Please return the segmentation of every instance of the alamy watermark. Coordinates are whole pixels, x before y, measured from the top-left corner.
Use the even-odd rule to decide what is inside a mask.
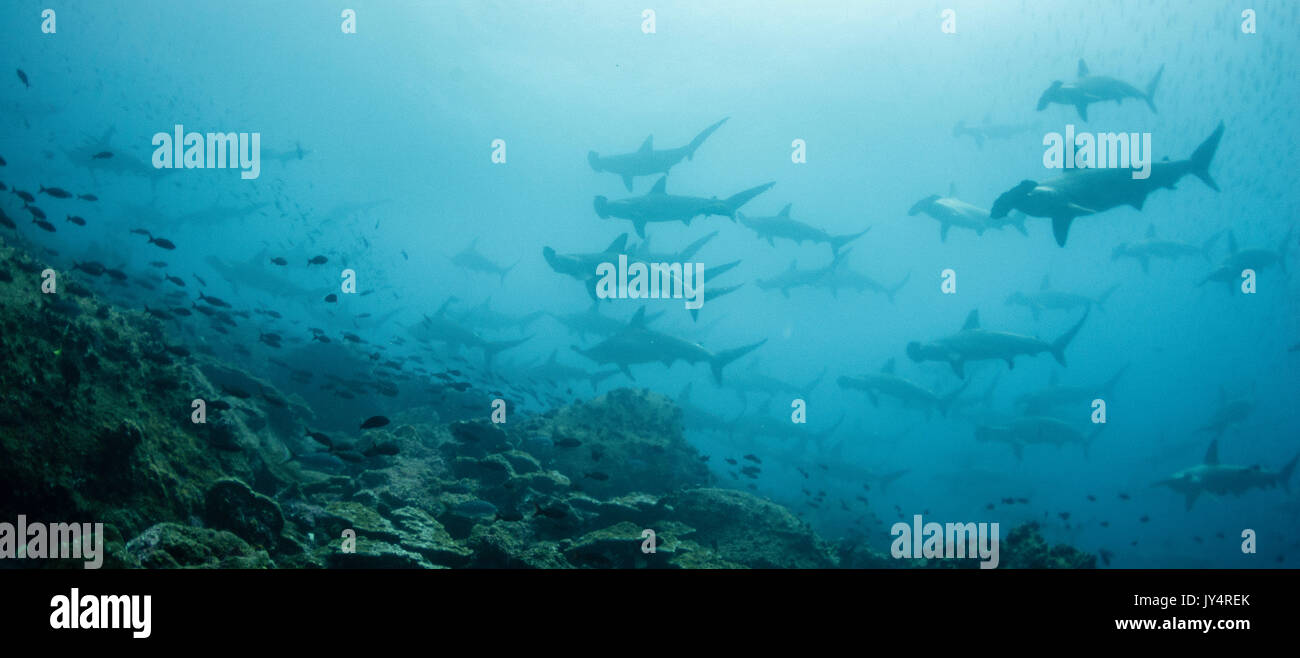
[[[980,569],[993,569],[999,565],[999,523],[951,523],[943,524],[935,522],[923,523],[921,515],[916,514],[911,525],[904,522],[895,523],[890,530],[895,539],[891,545],[891,555],[896,559],[980,559]]]
[[[85,569],[98,569],[103,564],[103,523],[55,523],[49,524],[38,522],[28,523],[25,515],[18,515],[16,524],[0,521],[0,559],[83,559]]]
[[[597,264],[596,271],[597,281],[595,287],[596,296],[600,299],[686,299],[685,308],[695,310],[702,307],[704,299],[704,263],[657,263],[628,262],[626,254],[619,254],[617,265],[607,262]]]
[[[1073,124],[1067,124],[1064,136],[1060,133],[1050,132],[1044,136],[1043,145],[1047,147],[1043,156],[1043,166],[1052,169],[1095,168],[1133,168],[1132,179],[1147,179],[1151,174],[1151,133],[1097,133],[1081,132],[1076,135]]]
[[[157,169],[182,168],[186,169],[241,168],[241,178],[249,181],[260,176],[260,132],[244,133],[213,133],[185,132],[182,124],[175,124],[173,134],[160,132],[153,135],[152,144],[155,148],[152,158],[152,165]]]

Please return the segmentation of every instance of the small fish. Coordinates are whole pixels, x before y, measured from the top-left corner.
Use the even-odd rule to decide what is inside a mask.
[[[1096,502],[1097,498],[1093,495],[1090,494],[1086,496],[1087,500],[1091,502]]]
[[[206,302],[211,305],[218,307],[231,308],[230,304],[216,297],[207,296],[200,292],[199,299]]]
[[[38,219],[33,219],[32,221],[41,228],[49,232],[54,232],[57,230],[53,225],[46,221]]]
[[[40,208],[30,205],[25,206],[25,207],[33,217],[39,219],[43,220],[47,219],[45,214]]]
[[[1109,566],[1114,554],[1110,551],[1106,549],[1100,549],[1099,554],[1102,559],[1104,565]]]
[[[361,425],[359,429],[369,429],[381,427],[388,425],[390,421],[387,417],[381,416],[373,416],[364,421]]]
[[[322,265],[326,263],[328,259],[324,255],[319,255],[312,258],[308,261],[308,265]]]
[[[150,244],[154,244],[159,247],[164,249],[171,250],[175,250],[175,244],[169,240],[164,238],[156,238],[150,235],[148,242]]]
[[[64,199],[71,198],[71,194],[62,188],[54,187],[47,188],[43,186],[39,186],[38,194],[43,193],[54,198]]]
[[[752,454],[747,454],[742,457],[745,459],[751,461],[760,465],[762,462],[758,457]]]
[[[395,442],[389,441],[385,441],[370,446],[364,452],[364,456],[371,457],[382,455],[387,456],[393,456],[399,454],[399,447]]]
[[[224,411],[232,408],[230,404],[222,400],[214,400],[208,403],[208,405],[211,408]]]
[[[78,199],[93,202],[98,201],[98,197],[92,194],[81,194],[77,196]]]
[[[136,229],[131,229],[129,233],[133,234],[149,236],[150,234],[149,230],[143,229],[138,228]]]
[[[80,263],[74,261],[73,269],[81,271],[95,277],[102,275],[106,269],[104,265],[95,261]]]
[[[16,229],[17,227],[16,223],[4,213],[3,209],[0,209],[0,225],[4,226],[10,229]]]
[[[271,259],[272,263],[279,266],[285,266],[289,263],[285,258],[281,257],[276,257]]]
[[[206,287],[206,282],[200,277],[196,274],[192,274],[193,278],[197,280],[202,286]]]
[[[580,440],[570,437],[564,437],[554,441],[554,446],[562,448],[575,448],[583,444]]]
[[[7,164],[3,157],[0,157],[0,166],[6,166]]]
[[[1144,515],[1138,520],[1142,523],[1146,523],[1150,521],[1150,519],[1148,515]]]
[[[337,302],[338,298],[336,294],[331,293],[324,298],[324,301],[328,303],[333,303]]]
[[[109,159],[113,157],[113,153],[108,151],[102,151],[92,156],[92,159]]]
[[[1130,500],[1130,496],[1128,494],[1124,493],[1119,493],[1118,496],[1121,500],[1126,500],[1124,501]]]
[[[610,479],[609,475],[603,472],[597,471],[593,471],[584,474],[584,477],[595,480],[600,481],[606,481]]]
[[[26,88],[30,88],[29,80],[25,72],[20,69],[17,69],[17,75],[20,80]]]
[[[79,226],[86,226],[86,220],[78,216],[73,216],[69,215],[65,220]]]
[[[21,190],[15,189],[12,190],[14,194],[24,201],[26,203],[33,203],[35,199],[30,193]]]
[[[113,279],[117,281],[123,281],[127,279],[127,275],[121,270],[117,269],[105,269],[105,273],[109,275]]]
[[[168,266],[167,262],[159,261],[153,261],[147,264],[151,266],[157,268],[164,268]]]

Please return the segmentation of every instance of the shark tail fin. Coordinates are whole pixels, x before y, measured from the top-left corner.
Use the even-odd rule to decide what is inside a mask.
[[[517,346],[531,339],[532,335],[515,340],[509,340],[488,342],[483,345],[485,364],[490,366],[493,358],[500,352]]]
[[[1117,283],[1110,287],[1099,296],[1095,302],[1095,305],[1100,309],[1104,310],[1104,304],[1109,297],[1117,290],[1120,285]]]
[[[878,487],[879,486],[881,493],[885,493],[889,485],[890,484],[908,473],[909,469],[903,469],[898,471],[892,472],[881,476]]]
[[[1214,132],[1197,147],[1189,159],[1191,166],[1191,172],[1217,193],[1220,189],[1209,173],[1208,168],[1216,152],[1225,127],[1221,120]]]
[[[500,282],[504,285],[504,280],[507,274],[517,266],[521,261],[517,261],[509,266],[503,269],[500,274]]]
[[[1162,64],[1147,86],[1145,92],[1145,100],[1152,112],[1157,113],[1156,107],[1154,103],[1154,93],[1163,73],[1164,67]]]
[[[687,156],[687,160],[693,160],[693,154],[704,142],[709,136],[728,120],[729,117],[724,117],[723,119],[705,129],[692,140],[688,147]]]
[[[1290,495],[1290,488],[1289,481],[1300,459],[1300,454],[1297,454],[1293,459],[1284,466],[1278,474],[1278,481],[1286,493]]]
[[[1132,363],[1127,363],[1122,367],[1108,380],[1102,385],[1102,391],[1107,394],[1111,393]]]
[[[836,236],[831,236],[831,241],[830,243],[833,253],[838,253],[840,249],[846,244],[870,231],[870,226],[860,232]]]
[[[938,409],[941,415],[946,417],[952,405],[957,398],[965,389],[969,384],[971,380],[964,380],[962,384],[950,393],[940,398],[937,404]]]
[[[1051,345],[1051,352],[1055,359],[1063,366],[1067,365],[1064,353],[1065,349],[1082,327],[1088,316],[1088,310],[1084,314],[1080,319],[1071,329],[1054,341]]]
[[[722,381],[722,371],[725,366],[734,361],[751,352],[764,344],[767,340],[765,339],[756,343],[742,347],[723,351],[711,357],[710,362],[710,367],[716,383],[721,385]]]
[[[891,304],[894,303],[896,294],[907,284],[910,279],[911,273],[910,271],[907,275],[894,286],[885,291],[888,298]]]
[[[800,388],[799,391],[800,395],[805,399],[809,397],[811,393],[821,382],[827,373],[828,368],[824,367],[819,374],[811,381],[806,385]]]
[[[776,182],[771,182],[740,192],[730,197],[723,202],[727,209],[727,214],[734,220],[736,211],[750,200],[774,186]]]

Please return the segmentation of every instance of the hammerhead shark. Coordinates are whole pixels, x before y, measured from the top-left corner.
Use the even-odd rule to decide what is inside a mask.
[[[630,379],[636,380],[629,369],[629,365],[658,362],[669,366],[679,360],[693,364],[703,361],[709,364],[716,383],[722,384],[722,370],[728,364],[763,345],[766,339],[750,345],[716,353],[710,352],[698,344],[690,342],[647,328],[645,318],[645,307],[641,307],[622,331],[588,349],[573,346],[573,350],[600,364],[613,363]]]
[[[692,219],[698,216],[720,215],[729,217],[734,221],[739,208],[752,199],[773,186],[776,182],[770,182],[738,193],[726,199],[671,195],[666,192],[666,176],[659,179],[649,193],[643,196],[611,201],[604,196],[595,196],[594,207],[599,217],[603,219],[614,217],[632,221],[638,236],[644,238],[646,223],[680,221],[688,225]]]
[[[957,376],[964,378],[964,364],[969,361],[982,360],[1005,360],[1010,368],[1014,368],[1014,357],[1021,355],[1035,355],[1049,351],[1062,366],[1066,365],[1064,350],[1081,328],[1088,315],[1087,310],[1074,326],[1051,343],[1033,337],[1004,332],[986,330],[980,327],[978,310],[971,310],[961,330],[955,334],[923,344],[914,340],[905,347],[909,358],[916,362],[931,360],[948,362]]]
[[[787,204],[776,216],[762,217],[757,216],[749,217],[737,211],[736,216],[739,223],[751,229],[761,238],[766,240],[770,245],[775,246],[774,239],[779,238],[789,239],[797,244],[801,244],[806,241],[825,243],[831,248],[833,254],[838,253],[839,249],[849,242],[867,233],[870,227],[856,233],[834,236],[824,231],[789,217],[792,204]]]
[[[1280,485],[1289,494],[1289,480],[1300,458],[1300,454],[1288,462],[1281,470],[1276,472],[1264,469],[1258,465],[1248,466],[1222,465],[1219,460],[1216,439],[1211,442],[1202,464],[1179,471],[1169,478],[1157,482],[1151,486],[1165,486],[1185,496],[1186,509],[1190,510],[1202,492],[1217,495],[1240,495],[1254,488],[1270,488]]]
[[[692,160],[695,152],[711,134],[727,121],[727,117],[701,131],[688,145],[672,149],[658,150],[653,149],[653,135],[648,136],[636,152],[602,157],[595,151],[589,151],[588,160],[592,168],[598,172],[611,172],[621,176],[627,191],[632,192],[634,177],[668,173],[671,168],[683,159]]]
[[[1108,101],[1115,101],[1118,105],[1125,97],[1144,100],[1152,112],[1157,113],[1153,98],[1164,68],[1162,65],[1148,84],[1145,90],[1140,90],[1130,84],[1112,77],[1091,75],[1086,63],[1081,58],[1078,63],[1077,75],[1078,80],[1073,83],[1067,83],[1057,80],[1041,95],[1037,105],[1037,110],[1042,111],[1050,104],[1072,105],[1076,108],[1082,120],[1087,121],[1087,106],[1092,103]]]
[[[989,214],[994,219],[1005,217],[1013,208],[1031,216],[1052,218],[1054,236],[1060,247],[1065,245],[1071,223],[1075,218],[1100,212],[1122,205],[1128,205],[1141,211],[1148,194],[1160,188],[1172,189],[1185,175],[1192,174],[1216,192],[1220,189],[1208,172],[1224,130],[1224,125],[1221,121],[1214,132],[1199,145],[1187,160],[1154,162],[1147,178],[1132,178],[1132,170],[1123,168],[1097,168],[1071,169],[1063,176],[1040,183],[1032,180],[1025,180],[998,197]]]

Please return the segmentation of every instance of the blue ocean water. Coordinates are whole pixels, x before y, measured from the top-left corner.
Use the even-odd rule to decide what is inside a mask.
[[[1300,450],[1296,249],[1297,4],[1255,2],[1256,31],[1243,34],[1241,6],[1220,2],[653,2],[402,2],[356,5],[356,33],[344,33],[339,9],[311,2],[140,3],[73,2],[58,10],[56,33],[41,32],[41,3],[11,2],[0,57],[28,80],[6,73],[0,105],[0,181],[27,191],[50,185],[97,195],[82,228],[53,215],[57,233],[21,225],[22,242],[56,263],[99,261],[139,278],[161,254],[195,300],[199,289],[243,308],[275,309],[283,319],[249,324],[226,336],[189,322],[182,335],[308,399],[324,425],[364,417],[365,400],[341,400],[313,386],[298,390],[258,336],[273,331],[308,341],[292,364],[342,376],[380,344],[390,356],[423,350],[408,330],[444,306],[460,314],[481,305],[509,315],[581,313],[593,305],[582,284],[547,264],[545,246],[561,254],[599,252],[624,233],[640,244],[632,222],[595,213],[592,201],[645,195],[660,176],[637,176],[629,193],[617,174],[594,171],[586,154],[635,153],[650,134],[656,149],[680,147],[725,116],[726,122],[666,175],[667,193],[722,198],[774,180],[739,212],[769,217],[792,203],[791,217],[835,235],[870,230],[844,247],[836,270],[863,273],[897,294],[798,286],[785,295],[758,285],[788,270],[831,266],[826,244],[767,241],[724,215],[647,226],[651,249],[673,252],[717,230],[692,258],[710,268],[740,260],[716,285],[745,285],[690,315],[679,300],[602,300],[599,312],[625,321],[645,305],[656,330],[716,352],[767,341],[725,368],[721,387],[704,363],[641,364],[599,381],[598,392],[629,386],[650,388],[731,423],[731,432],[686,423],[686,437],[706,455],[722,486],[745,487],[789,507],[825,536],[888,544],[882,528],[918,513],[938,521],[1039,522],[1049,540],[1110,554],[1113,567],[1287,567],[1300,556],[1298,484],[1188,499],[1157,482],[1202,463],[1213,440],[1222,463],[1279,472]],[[1155,162],[1186,160],[1222,121],[1226,127],[1209,169],[1220,192],[1191,176],[1151,193],[1141,209],[1123,205],[1074,220],[1066,246],[1057,246],[1048,217],[981,233],[953,227],[941,241],[938,221],[907,211],[928,195],[956,197],[985,210],[1021,180],[1047,181],[1063,173],[1043,169],[1044,136],[1050,132],[1150,133]],[[1046,289],[1097,298],[1061,366],[1048,353],[966,364],[964,380],[945,362],[910,360],[905,346],[956,334],[974,309],[983,327],[1053,341],[1077,322],[1086,309],[1030,311],[1007,297],[1040,292]],[[573,350],[597,344],[546,315],[519,327],[478,326],[489,341],[531,337],[479,370],[480,351],[464,350],[485,390],[501,390],[548,357],[593,373],[609,369]],[[1096,389],[1123,368],[1115,387],[1053,409],[1052,415],[1092,435],[1095,397],[1106,400],[1106,423],[1087,447],[1026,444],[1020,460],[1009,446],[976,440],[977,427],[1005,427],[1026,412],[1019,399],[1055,384]],[[244,181],[234,169],[155,170],[153,136],[184,131],[261,133],[261,176]],[[1112,76],[1142,90],[1164,66],[1152,99],[1092,103],[1086,122],[1071,104],[1034,108],[1053,80],[1076,81],[1081,58],[1094,75]],[[967,383],[947,416],[837,386],[837,379],[879,372],[892,359],[896,374],[942,396]],[[1230,243],[1274,252],[1282,264],[1259,269],[1255,293],[1204,278],[1231,259]],[[1208,248],[1174,260],[1114,258],[1116,247],[1152,238]],[[518,408],[535,413],[592,392],[578,380],[517,397]],[[504,276],[473,271],[452,260],[471,245],[489,261],[513,268]],[[329,304],[343,267],[355,271],[363,293]],[[128,307],[156,306],[154,291],[130,287],[108,294]],[[1221,429],[1203,429],[1223,406],[1240,399],[1250,411]],[[761,476],[737,476],[725,459],[749,453],[765,461]],[[793,384],[775,393],[735,390],[762,377]],[[133,228],[172,240],[178,249],[165,255]],[[29,220],[15,195],[0,193],[8,216]],[[790,423],[794,399],[806,402],[807,426]],[[1258,534],[1258,553],[1241,551],[1246,528]],[[307,327],[324,329],[334,342],[318,347]],[[955,273],[956,292],[943,292],[944,270]],[[943,31],[946,9],[955,17],[955,33]],[[991,134],[978,142],[957,127]],[[793,162],[800,139],[807,161]]]

